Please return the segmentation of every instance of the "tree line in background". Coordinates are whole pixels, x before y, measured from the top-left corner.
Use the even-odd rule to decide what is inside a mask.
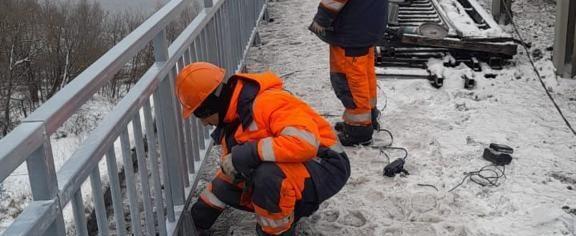
[[[23,0],[0,0],[0,137],[4,136],[18,124],[20,120],[28,115],[62,88],[107,51],[142,23],[147,16],[129,11],[119,14],[112,14],[105,11],[98,5],[82,0],[78,2],[55,3],[51,1]],[[128,90],[154,62],[153,47],[149,45],[128,62],[99,93],[107,98],[116,99],[125,94]],[[177,21],[168,27],[168,39],[173,40],[196,15],[197,5],[191,4]]]

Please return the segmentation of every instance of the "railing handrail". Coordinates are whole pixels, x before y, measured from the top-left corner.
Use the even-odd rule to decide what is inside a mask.
[[[187,0],[172,0],[149,18],[85,70],[60,91],[30,115],[24,121],[28,122],[35,121],[41,121],[46,123],[47,133],[51,134],[55,131],[81,106],[104,84],[109,80],[132,58],[142,49],[161,31],[181,12]]]
[[[86,102],[92,97],[94,93],[113,77],[123,66],[143,48],[161,31],[165,28],[176,15],[180,13],[186,0],[172,0],[159,10],[86,69],[62,89],[22,121],[21,125],[17,126],[13,131],[0,140],[0,177],[0,182],[23,163],[26,157],[43,144],[44,136],[50,136]],[[40,122],[44,125],[31,126],[26,123]]]
[[[180,12],[187,0],[172,0],[90,66],[27,118],[0,142],[0,183],[24,162],[28,162],[29,173],[34,199],[3,234],[8,235],[63,234],[62,208],[72,202],[78,234],[87,235],[81,189],[89,176],[93,188],[100,193],[101,187],[99,165],[105,155],[108,166],[113,203],[122,202],[119,192],[119,183],[110,176],[116,174],[114,142],[120,138],[124,163],[134,162],[129,150],[128,123],[132,123],[141,183],[144,193],[145,231],[155,230],[151,201],[152,190],[144,188],[154,187],[156,199],[164,193],[166,197],[155,209],[160,211],[158,220],[163,219],[165,203],[167,222],[160,222],[158,228],[160,235],[171,235],[176,233],[184,212],[198,181],[196,174],[212,147],[207,130],[198,126],[198,119],[179,119],[180,107],[174,98],[173,80],[176,74],[184,65],[197,60],[204,60],[219,64],[230,73],[241,69],[248,49],[257,32],[256,27],[266,8],[266,0],[208,0],[204,0],[207,5],[169,46],[166,38],[166,27]],[[98,125],[59,170],[55,172],[50,141],[50,136],[123,67],[126,63],[150,42],[154,43],[156,61],[104,119]],[[132,220],[132,229],[139,236],[140,224],[139,208],[133,205],[141,196],[136,196],[130,183],[136,184],[131,164],[125,166],[126,170],[130,212],[138,211]],[[148,184],[147,165],[144,158],[151,158],[150,163],[162,164],[164,187],[160,188],[158,170],[152,170],[152,184]],[[158,125],[158,135],[146,136],[153,147],[152,153],[144,154],[142,127],[148,135],[154,124]],[[99,229],[105,227],[104,234],[107,234],[107,218],[104,209],[95,209]],[[124,219],[119,219],[117,210],[123,206],[114,205],[114,212],[118,225],[124,225]],[[150,98],[154,96],[155,121],[151,121]],[[101,196],[94,196],[94,204],[102,208],[104,200]],[[178,150],[168,150],[166,144],[176,145]],[[155,149],[158,144],[161,152],[158,160]],[[144,109],[144,118],[139,115]],[[126,233],[122,228],[118,234]],[[144,119],[144,128],[140,119]]]

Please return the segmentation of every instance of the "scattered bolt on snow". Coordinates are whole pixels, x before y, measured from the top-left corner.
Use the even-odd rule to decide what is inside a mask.
[[[532,51],[532,57],[534,61],[537,61],[543,58],[543,54],[541,50],[537,48]]]
[[[553,178],[560,181],[561,182],[567,184],[571,184],[576,185],[576,173],[572,172],[554,171],[552,172],[550,172],[549,175]]]

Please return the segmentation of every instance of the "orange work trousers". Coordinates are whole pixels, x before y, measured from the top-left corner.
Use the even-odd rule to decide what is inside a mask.
[[[377,95],[376,90],[377,88],[374,61],[374,47],[364,48],[344,48],[334,45],[330,45],[330,78],[333,89],[345,108],[343,119],[346,124],[356,126],[366,126],[372,124],[372,118],[371,114],[372,110],[376,108],[377,100]]]

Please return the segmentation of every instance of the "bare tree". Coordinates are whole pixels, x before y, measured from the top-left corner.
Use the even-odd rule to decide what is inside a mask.
[[[35,40],[33,31],[35,18],[38,12],[38,8],[34,0],[21,0],[19,1],[3,1],[0,5],[0,16],[2,16],[0,27],[0,105],[2,112],[2,117],[0,120],[0,131],[4,136],[14,125],[14,114],[18,111],[17,107],[22,106],[21,98],[18,92],[30,68],[30,64],[35,54],[34,48]]]
[[[19,120],[26,116],[61,89],[102,55],[140,25],[148,17],[130,10],[119,14],[110,14],[102,10],[98,4],[91,3],[86,0],[62,2],[30,0],[0,0],[0,136],[4,135],[17,125]],[[150,44],[132,58],[100,93],[113,99],[119,98],[130,89],[154,62],[153,49]],[[197,1],[192,1],[177,21],[172,23],[168,29],[168,36],[171,41],[193,20],[199,8]]]

